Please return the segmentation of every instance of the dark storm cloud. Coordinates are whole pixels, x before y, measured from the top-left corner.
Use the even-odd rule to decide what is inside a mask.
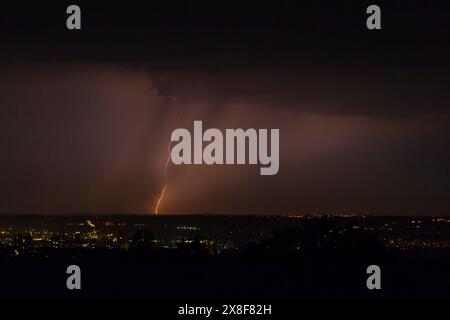
[[[79,3],[83,13],[83,29],[77,33],[65,30],[65,4],[38,2],[24,6],[20,3],[5,4],[0,15],[2,49],[0,53],[0,135],[1,212],[73,213],[152,212],[163,181],[163,165],[167,155],[167,142],[180,117],[180,126],[191,128],[193,120],[203,120],[205,127],[230,128],[281,128],[280,173],[272,177],[260,177],[255,167],[170,166],[167,194],[162,206],[162,213],[199,212],[253,213],[320,212],[353,212],[407,214],[448,214],[450,150],[449,31],[445,4],[422,1],[391,1],[378,3],[383,7],[383,30],[372,33],[364,29],[366,4],[362,2],[241,1],[237,4],[229,2],[147,1],[139,4],[117,1]]]
[[[264,70],[249,70],[238,72],[182,72],[150,73],[158,82],[161,94],[200,102],[208,99],[220,102],[213,107],[219,108],[221,103],[243,103],[272,106],[281,109],[285,108],[300,112],[341,115],[400,116],[429,115],[449,115],[450,92],[447,87],[450,82],[450,75],[446,70],[417,67],[408,68],[396,67],[363,70],[350,66],[346,68],[316,68]]]
[[[307,212],[356,212],[414,214],[446,213],[448,209],[449,118],[448,114],[424,111],[403,115],[360,113],[354,95],[322,95],[304,90],[305,94],[296,96],[275,89],[266,95],[272,86],[264,87],[265,79],[262,74],[212,79],[199,73],[173,72],[162,73],[156,83],[147,71],[111,65],[78,63],[68,64],[16,65],[4,70],[0,79],[2,105],[0,123],[3,132],[0,143],[3,154],[0,164],[3,199],[0,212],[78,213],[152,212],[163,182],[163,165],[167,155],[167,142],[181,114],[180,126],[191,129],[193,120],[203,120],[205,127],[228,128],[281,128],[280,173],[272,177],[261,177],[254,166],[170,166],[167,193],[161,208],[162,213],[197,212],[266,213]],[[324,84],[323,92],[327,92],[327,76],[316,75],[317,85]],[[329,109],[331,102],[349,106],[349,110]],[[259,98],[254,92],[256,87],[265,98]],[[285,88],[293,83],[285,80]]]

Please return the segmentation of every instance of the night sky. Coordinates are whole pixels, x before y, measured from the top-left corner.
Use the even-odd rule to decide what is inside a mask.
[[[5,4],[0,11],[0,177],[0,213],[152,213],[164,181],[164,164],[171,132],[179,126],[192,130],[193,120],[202,120],[204,128],[280,128],[280,171],[276,176],[259,176],[259,166],[169,166],[167,191],[160,213],[230,213],[234,214],[335,213],[450,215],[450,10],[445,1],[226,1],[171,1],[129,2],[122,1],[35,2],[28,4]],[[66,30],[66,6],[77,3],[82,9],[82,31]],[[382,30],[366,30],[366,6],[377,3],[382,9]]]

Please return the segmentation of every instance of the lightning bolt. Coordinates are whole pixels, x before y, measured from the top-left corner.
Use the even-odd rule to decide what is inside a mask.
[[[159,197],[156,203],[155,210],[155,214],[158,214],[159,212],[160,205],[164,197],[168,184],[168,168],[170,160],[171,145],[172,141],[169,141],[167,148],[168,150],[168,156],[165,162],[164,169],[164,184],[159,196]]]
[[[168,185],[168,169],[170,162],[170,158],[172,141],[170,140],[167,146],[168,154],[167,158],[164,164],[164,183],[157,201],[156,204],[154,211],[154,212],[158,216],[160,207],[165,195]],[[182,114],[182,105],[181,105],[179,110],[177,122],[177,126],[179,126]],[[176,97],[171,96],[170,99],[175,102],[178,101]]]

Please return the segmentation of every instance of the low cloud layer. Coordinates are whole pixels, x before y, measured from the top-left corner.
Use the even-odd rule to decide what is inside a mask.
[[[86,63],[46,64],[37,65],[17,65],[7,68],[0,76],[1,95],[0,125],[2,129],[0,170],[3,182],[0,189],[4,196],[0,208],[2,213],[152,213],[164,179],[163,169],[170,134],[178,125],[192,130],[193,120],[202,120],[205,128],[280,128],[280,170],[277,176],[260,176],[256,166],[169,166],[167,194],[161,206],[161,213],[192,213],[205,212],[228,213],[350,212],[404,214],[447,214],[450,209],[448,201],[450,122],[448,105],[449,93],[444,87],[449,75],[423,68],[411,73],[405,69],[375,70],[290,70],[270,70],[208,73],[182,70],[155,71],[147,68],[131,68],[120,65]]]

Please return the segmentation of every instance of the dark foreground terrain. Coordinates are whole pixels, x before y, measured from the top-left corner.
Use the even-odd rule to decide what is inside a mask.
[[[331,299],[350,300],[378,299],[387,300],[420,299],[450,299],[450,248],[421,248],[406,250],[388,248],[376,238],[363,232],[349,231],[326,236],[321,227],[314,224],[307,227],[287,227],[276,231],[269,237],[257,242],[249,242],[238,250],[226,250],[212,254],[199,239],[179,243],[176,248],[155,247],[150,233],[137,232],[126,249],[120,248],[72,247],[54,248],[45,246],[29,251],[22,237],[15,245],[3,245],[0,249],[0,298],[5,299],[85,299],[92,300],[117,299],[163,301],[282,301]],[[81,268],[82,290],[68,290],[66,286],[66,267],[76,264]],[[366,286],[366,267],[373,264],[381,267],[381,290],[368,290]]]

